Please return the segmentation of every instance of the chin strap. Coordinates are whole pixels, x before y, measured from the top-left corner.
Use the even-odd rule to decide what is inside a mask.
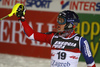
[[[75,31],[72,29],[68,30],[66,30],[62,32],[58,32],[58,34],[64,37],[68,38],[69,36],[69,38],[75,34]]]

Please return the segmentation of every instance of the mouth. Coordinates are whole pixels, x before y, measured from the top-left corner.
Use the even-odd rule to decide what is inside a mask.
[[[60,26],[57,26],[57,29],[60,30]]]

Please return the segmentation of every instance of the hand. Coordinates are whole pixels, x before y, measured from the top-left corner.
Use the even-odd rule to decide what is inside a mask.
[[[22,5],[20,5],[17,10],[16,15],[19,19],[17,19],[22,21],[26,19],[25,18],[24,15],[25,17],[26,8]],[[24,17],[24,18],[23,18],[23,17]]]

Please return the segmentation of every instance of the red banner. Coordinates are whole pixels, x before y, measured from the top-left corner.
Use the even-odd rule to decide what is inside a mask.
[[[7,18],[1,21],[0,22],[0,53],[5,53],[19,55],[28,56],[37,57],[46,58],[50,58],[51,55],[50,51],[51,47],[50,49],[50,44],[44,43],[37,41],[35,41],[27,39],[27,36],[23,33],[23,29],[20,22],[16,16],[12,16],[12,17]],[[54,12],[50,12],[36,11],[31,11],[27,10],[26,13],[25,18],[26,16],[26,20],[29,24],[35,31],[45,33],[45,32],[52,31],[56,24],[56,20],[58,13]],[[11,9],[6,9],[0,8],[0,14],[1,12],[0,18],[4,17],[5,16],[11,12]]]

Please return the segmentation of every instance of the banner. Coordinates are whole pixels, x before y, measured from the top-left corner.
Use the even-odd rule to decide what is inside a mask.
[[[14,17],[7,18],[4,20],[0,21],[0,52],[3,53],[7,53],[20,55],[29,56],[39,57],[46,58],[50,58],[51,54],[50,51],[51,47],[50,49],[50,44],[40,42],[36,41],[34,41],[27,39],[27,36],[23,33],[23,29],[21,25],[21,22],[19,22],[17,17],[16,16],[12,16]],[[58,13],[51,12],[47,12],[33,11],[29,11],[27,10],[25,17],[26,15],[26,19],[29,24],[35,31],[44,33],[50,31],[52,31],[53,27],[55,26],[56,20]],[[0,13],[2,13],[2,15],[0,15],[0,17],[4,16],[10,12],[11,10],[4,9],[0,9]]]
[[[9,9],[10,8],[11,10],[16,3],[21,3],[26,6],[28,10],[44,11],[55,12],[61,12],[63,10],[70,10],[74,11],[78,13],[87,13],[96,14],[100,14],[100,1],[98,0],[93,1],[95,0],[83,0],[85,1],[79,0],[0,0],[0,8],[5,8]]]

